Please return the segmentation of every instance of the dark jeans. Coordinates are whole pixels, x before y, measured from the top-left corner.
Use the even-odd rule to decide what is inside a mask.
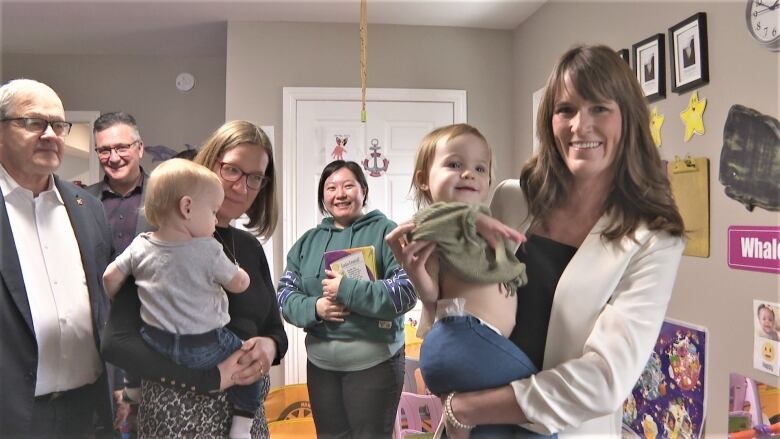
[[[96,429],[95,416],[101,409],[101,404],[108,404],[106,385],[104,379],[99,379],[96,383],[83,386],[77,389],[40,396],[35,398],[33,404],[33,414],[29,433],[24,437],[33,438],[58,439],[72,438],[76,439],[98,437],[111,437],[111,431],[107,429],[102,430]],[[14,395],[5,395],[7,399]]]
[[[227,328],[219,328],[203,334],[185,335],[172,334],[144,323],[140,331],[142,337],[150,346],[176,363],[194,369],[209,369],[216,366],[242,346],[242,340]],[[236,409],[246,412],[248,417],[252,416],[262,403],[260,396],[260,386],[258,381],[250,385],[242,386],[232,386],[226,391],[228,399]]]
[[[336,439],[391,438],[399,400],[403,385],[405,355],[405,351],[402,347],[393,357],[375,366],[361,371],[343,372],[324,370],[307,361],[307,385],[318,439]]]
[[[438,320],[424,339],[420,353],[420,369],[426,384],[432,393],[442,395],[455,391],[464,392],[500,387],[518,379],[526,378],[537,372],[531,360],[514,343],[483,324],[474,316],[449,316]],[[516,425],[486,425],[476,427],[471,434],[471,438],[537,438],[546,437],[531,432]]]

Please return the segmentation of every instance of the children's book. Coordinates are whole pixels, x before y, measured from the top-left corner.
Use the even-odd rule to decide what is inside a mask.
[[[325,252],[324,257],[325,266],[330,270],[348,278],[374,281],[377,277],[375,250],[373,246],[367,246],[340,250],[336,250]]]

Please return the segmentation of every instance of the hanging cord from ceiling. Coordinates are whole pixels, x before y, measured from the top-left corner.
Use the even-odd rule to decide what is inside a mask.
[[[367,73],[367,0],[361,0],[360,7],[360,23],[359,27],[360,31],[360,65],[361,87],[361,100],[362,104],[361,111],[361,122],[366,123],[366,95]]]

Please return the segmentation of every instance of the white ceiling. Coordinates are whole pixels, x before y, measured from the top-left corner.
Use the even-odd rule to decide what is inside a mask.
[[[4,53],[47,54],[130,54],[225,55],[227,21],[259,21],[346,23],[359,23],[359,0],[293,0],[193,1],[177,0],[155,1],[123,0],[60,1],[22,0],[0,0],[0,45]],[[428,25],[513,30],[540,7],[547,0],[367,0],[369,28],[373,24]]]

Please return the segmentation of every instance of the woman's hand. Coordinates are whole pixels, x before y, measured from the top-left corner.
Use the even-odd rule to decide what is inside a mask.
[[[321,282],[323,289],[323,297],[327,298],[335,302],[338,291],[342,277],[342,275],[338,273],[329,270],[325,270],[325,273],[328,277]]]
[[[244,342],[240,350],[243,354],[238,360],[239,365],[243,366],[243,369],[239,372],[236,380],[236,384],[243,385],[251,384],[258,380],[261,376],[269,372],[276,354],[276,344],[274,340],[268,337],[261,337],[257,336],[249,339]]]
[[[490,247],[494,249],[498,246],[500,238],[508,239],[522,245],[527,239],[525,235],[504,224],[496,219],[481,213],[477,217],[475,223],[477,233],[487,242]]]
[[[350,311],[344,305],[333,300],[327,297],[321,297],[316,302],[316,314],[323,320],[337,322],[343,322],[346,316],[350,315]]]
[[[225,360],[217,365],[220,372],[220,390],[224,390],[234,385],[249,385],[259,380],[263,375],[268,373],[276,355],[276,344],[274,340],[268,337],[254,337],[245,341],[240,349],[235,352]]]
[[[220,373],[220,386],[219,390],[223,391],[237,383],[236,381],[238,372],[242,370],[243,366],[239,364],[238,360],[243,356],[244,352],[240,349],[232,354],[227,358],[218,364],[218,368]]]
[[[437,279],[432,276],[426,266],[436,247],[435,242],[425,241],[407,242],[406,234],[414,230],[415,226],[411,221],[398,226],[386,236],[385,240],[388,244],[396,260],[408,275],[421,301],[428,304],[435,304],[439,295]]]

